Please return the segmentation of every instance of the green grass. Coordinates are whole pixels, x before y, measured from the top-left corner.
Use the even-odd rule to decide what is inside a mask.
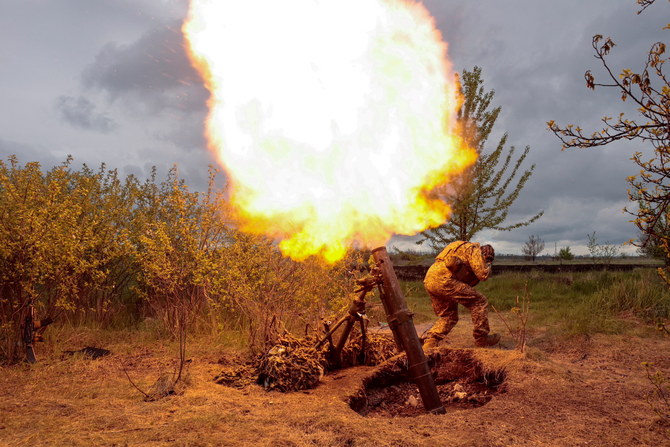
[[[421,323],[435,320],[435,315],[433,311],[430,299],[425,289],[422,281],[401,281],[402,288],[407,302],[408,308],[414,313],[413,320],[416,323]]]
[[[551,273],[536,272],[526,273],[507,273],[495,276],[477,286],[478,290],[487,296],[492,305],[502,312],[508,311],[516,305],[516,298],[524,295],[527,286],[531,302],[529,326],[544,326],[563,334],[620,333],[640,323],[652,325],[656,322],[670,318],[670,292],[660,281],[653,269],[637,269],[631,272],[607,272]],[[415,313],[414,322],[430,321],[435,319],[428,296],[421,281],[402,282],[409,308]]]
[[[617,256],[608,260],[602,259],[593,259],[589,257],[577,257],[569,261],[562,261],[554,259],[550,257],[538,257],[534,263],[520,256],[518,257],[496,257],[495,264],[498,265],[565,265],[598,264],[622,264],[626,265],[631,264],[639,266],[663,266],[663,260],[648,257],[638,256],[625,256],[627,257]]]

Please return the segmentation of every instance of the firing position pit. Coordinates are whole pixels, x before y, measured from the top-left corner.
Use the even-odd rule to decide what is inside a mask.
[[[466,409],[479,407],[486,404],[496,395],[505,391],[506,372],[504,368],[488,368],[476,358],[472,350],[441,348],[426,355],[441,401],[448,412],[457,409]],[[361,387],[348,397],[349,406],[355,411],[364,416],[379,417],[410,417],[425,414],[417,388],[408,378],[406,356],[399,355],[378,366],[372,373],[363,379]]]

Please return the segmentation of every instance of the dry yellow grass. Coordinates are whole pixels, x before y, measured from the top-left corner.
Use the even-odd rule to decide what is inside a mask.
[[[114,353],[97,361],[74,357],[61,360],[59,350],[43,347],[41,362],[33,366],[22,365],[0,369],[0,445],[15,446],[173,446],[479,446],[668,445],[670,440],[644,399],[649,388],[640,361],[651,361],[668,373],[670,366],[667,356],[670,340],[659,338],[627,338],[620,336],[596,336],[591,339],[567,342],[563,345],[539,343],[524,357],[514,351],[497,349],[476,351],[476,357],[493,368],[507,368],[507,391],[494,397],[488,404],[475,409],[451,411],[447,414],[388,419],[361,416],[349,408],[346,399],[371,367],[352,368],[327,376],[315,390],[292,393],[267,392],[254,385],[238,390],[215,384],[213,378],[220,369],[219,358],[233,354],[208,343],[207,338],[194,341],[189,351],[191,384],[183,394],[148,403],[128,382],[120,367],[124,365],[139,386],[148,389],[163,371],[171,371],[175,349],[137,334],[125,338],[117,337],[103,345]],[[449,341],[453,347],[471,348],[468,322],[460,322]],[[83,331],[61,348],[78,349],[74,343],[100,343],[104,340]]]

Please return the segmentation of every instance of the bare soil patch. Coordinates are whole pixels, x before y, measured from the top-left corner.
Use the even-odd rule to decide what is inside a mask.
[[[475,357],[472,350],[441,348],[430,353],[427,357],[440,399],[447,410],[474,408],[488,403],[495,394],[504,391],[506,372],[504,368],[488,368]],[[375,368],[373,372],[362,380],[361,387],[349,397],[349,406],[358,413],[364,416],[401,417],[411,417],[426,414],[417,387],[411,382],[407,369],[407,361],[405,355],[400,355]]]

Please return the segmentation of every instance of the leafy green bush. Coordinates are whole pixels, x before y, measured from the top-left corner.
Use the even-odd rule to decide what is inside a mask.
[[[173,166],[162,183],[157,181],[155,168],[149,178],[142,182],[133,176],[119,177],[115,170],[107,170],[103,164],[97,172],[85,166],[75,170],[70,159],[46,171],[37,163],[20,164],[17,157],[11,156],[6,163],[0,159],[0,362],[12,363],[21,360],[22,327],[33,305],[40,320],[48,317],[69,325],[94,324],[98,327],[124,329],[150,317],[163,335],[185,340],[187,327],[190,334],[201,328],[217,332],[231,330],[247,336],[247,344],[259,344],[268,339],[273,328],[305,331],[306,325],[315,329],[324,313],[346,301],[353,285],[346,260],[333,267],[315,258],[299,263],[283,257],[273,240],[241,232],[223,189],[217,187],[216,170],[210,170],[208,188],[204,192],[192,191]]]
[[[574,255],[571,251],[569,245],[565,247],[560,249],[558,255],[559,259],[564,260],[570,260],[574,259]]]

